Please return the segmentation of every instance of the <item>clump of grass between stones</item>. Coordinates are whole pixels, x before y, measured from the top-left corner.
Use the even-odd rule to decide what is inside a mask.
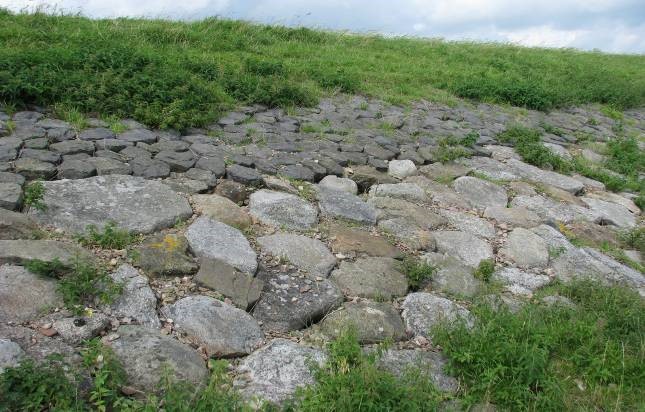
[[[104,225],[103,230],[100,230],[94,225],[87,226],[86,233],[77,235],[76,240],[84,246],[96,246],[105,249],[123,249],[135,241],[137,237],[126,230],[118,228],[114,222],[109,222]]]
[[[480,261],[476,269],[473,274],[474,277],[485,282],[489,282],[493,273],[495,269],[495,262],[491,259],[486,259]]]
[[[58,280],[57,288],[67,308],[77,314],[82,314],[86,305],[92,305],[97,301],[105,304],[110,303],[122,292],[122,285],[114,281],[104,268],[89,260],[77,257],[68,265],[64,265],[58,259],[48,262],[36,259],[30,261],[25,264],[25,268],[38,275],[54,278]]]
[[[428,263],[413,257],[406,257],[401,263],[401,270],[407,277],[410,290],[415,291],[419,289],[424,284],[429,281],[436,270],[436,268]]]
[[[42,211],[46,210],[46,205],[43,201],[44,196],[45,192],[45,188],[41,180],[37,180],[30,183],[25,187],[24,192],[24,204],[28,209],[33,208],[37,210]]]

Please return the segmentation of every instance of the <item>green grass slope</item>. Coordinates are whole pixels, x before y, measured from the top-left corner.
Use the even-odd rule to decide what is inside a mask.
[[[603,103],[622,108],[645,104],[645,56],[592,53],[575,51],[516,47],[507,45],[351,35],[311,30],[258,25],[237,21],[209,19],[192,23],[133,19],[95,20],[74,16],[50,16],[42,14],[14,14],[0,9],[0,102],[18,107],[28,104],[50,105],[59,104],[85,112],[132,117],[151,126],[181,128],[204,125],[224,109],[238,103],[260,103],[272,106],[311,105],[322,95],[337,92],[360,93],[399,103],[424,98],[446,101],[454,96],[543,110],[572,104]]]

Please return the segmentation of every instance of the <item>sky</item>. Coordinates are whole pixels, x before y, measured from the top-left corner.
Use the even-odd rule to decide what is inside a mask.
[[[63,0],[0,0],[0,6],[16,11],[43,7],[47,10],[78,13],[91,17],[149,17],[191,20],[215,16],[266,23],[398,36],[409,36],[465,40],[509,42],[529,46],[558,47],[570,47],[587,50],[595,49],[610,52],[645,54],[645,0]]]

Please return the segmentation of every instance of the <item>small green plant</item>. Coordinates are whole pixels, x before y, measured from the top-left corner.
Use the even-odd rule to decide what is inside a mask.
[[[352,329],[341,332],[338,338],[328,345],[328,359],[324,365],[311,364],[317,384],[299,389],[292,404],[287,406],[286,410],[291,411],[323,412],[334,411],[368,411],[372,412],[399,411],[423,411],[436,410],[443,397],[432,384],[427,376],[420,374],[418,370],[408,370],[399,378],[378,367],[377,363],[386,347],[382,346],[366,354],[359,345],[356,333]]]
[[[495,269],[495,262],[491,259],[486,259],[480,261],[476,269],[473,274],[474,277],[485,282],[489,282],[493,273]]]
[[[36,364],[32,359],[24,359],[18,367],[8,368],[0,375],[0,411],[29,411],[33,412],[46,411],[80,411],[85,410],[85,406],[79,395],[74,381],[68,378],[67,367],[59,356],[51,356],[43,362]]]
[[[55,114],[60,118],[69,123],[73,126],[75,130],[79,131],[88,127],[88,122],[86,116],[82,113],[75,107],[70,107],[63,105],[55,105],[54,110]]]
[[[103,119],[108,125],[108,127],[114,134],[119,134],[123,133],[128,130],[127,126],[126,125],[122,123],[121,119],[116,116],[108,116]]]
[[[564,132],[560,129],[550,124],[545,122],[540,122],[540,127],[547,133],[553,134],[559,136],[563,136]]]
[[[622,232],[619,237],[621,241],[625,246],[627,248],[638,250],[640,253],[645,254],[645,228],[641,227],[637,227],[623,232]]]
[[[636,139],[632,137],[616,138],[607,142],[607,154],[606,167],[614,171],[622,174],[626,176],[637,176],[645,171],[645,151],[641,150]]]
[[[45,261],[37,259],[31,260],[24,263],[24,267],[31,272],[38,275],[46,277],[55,278],[61,278],[63,274],[67,271],[68,267],[61,262],[59,258],[55,258],[51,261]]]
[[[76,240],[84,246],[96,246],[105,249],[123,249],[132,243],[136,240],[136,236],[132,234],[128,231],[123,229],[119,229],[114,222],[107,222],[104,226],[102,230],[100,230],[94,225],[88,225],[85,234],[79,234],[75,236]]]
[[[449,370],[457,375],[463,385],[461,395],[467,404],[490,402],[503,410],[640,410],[645,393],[642,383],[643,339],[645,303],[636,292],[618,287],[609,287],[591,282],[576,282],[566,285],[559,285],[543,293],[558,294],[572,301],[574,306],[559,305],[548,307],[537,302],[526,303],[517,313],[483,304],[470,307],[475,318],[474,327],[470,328],[463,324],[453,325],[445,324],[432,331],[432,342],[441,345],[450,362]]]
[[[416,291],[432,278],[432,276],[436,270],[435,267],[423,261],[409,256],[404,259],[401,264],[401,270],[407,277],[410,290]]]
[[[122,386],[126,383],[126,376],[124,370],[110,349],[102,344],[101,340],[96,338],[86,342],[81,353],[84,367],[88,370],[92,379],[92,386],[88,395],[88,401],[97,411],[104,412],[108,410],[118,410],[124,407],[131,406],[135,406],[135,404],[128,405],[128,400],[122,397],[120,390]]]
[[[623,121],[624,117],[623,113],[619,110],[611,106],[607,105],[601,107],[601,112],[606,116],[614,120],[619,121]]]
[[[24,203],[27,208],[33,208],[40,211],[44,211],[47,207],[43,200],[45,192],[45,188],[41,180],[37,180],[30,183],[25,187],[24,192]]]
[[[550,149],[543,145],[540,131],[520,126],[512,126],[496,136],[501,143],[510,143],[514,145],[515,149],[525,162],[541,168],[551,168],[560,172],[566,173],[571,171],[571,165],[561,157],[553,153]]]

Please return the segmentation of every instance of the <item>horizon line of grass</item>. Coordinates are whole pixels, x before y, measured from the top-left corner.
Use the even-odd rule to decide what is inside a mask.
[[[76,15],[16,14],[0,9],[0,102],[16,107],[31,105],[69,107],[82,113],[133,118],[152,127],[184,129],[193,126],[205,126],[225,110],[239,104],[262,104],[271,107],[312,106],[322,97],[338,93],[361,94],[399,105],[422,99],[452,103],[458,98],[544,110],[576,104],[599,103],[622,109],[645,104],[645,56],[612,54],[562,49],[531,48],[513,45],[351,34],[301,28],[290,28],[214,18],[188,22],[123,18],[94,20]]]

